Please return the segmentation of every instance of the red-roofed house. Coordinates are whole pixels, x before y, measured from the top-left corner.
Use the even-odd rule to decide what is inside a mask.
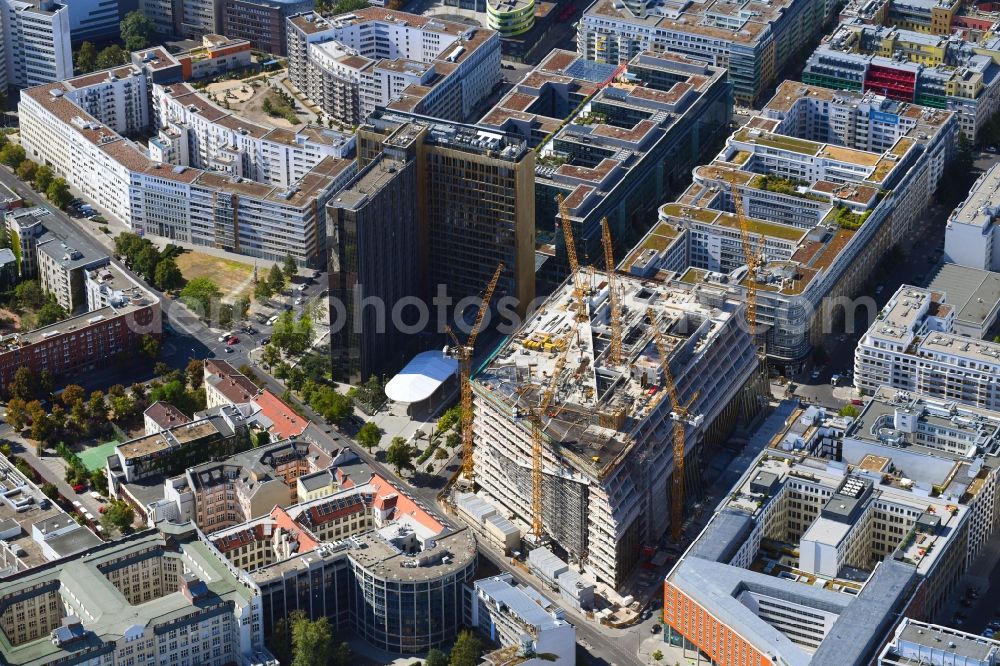
[[[308,427],[309,421],[297,414],[291,407],[270,391],[266,389],[251,401],[260,411],[255,417],[262,426],[271,433],[273,439],[288,439],[299,435]],[[267,422],[271,422],[268,428]]]

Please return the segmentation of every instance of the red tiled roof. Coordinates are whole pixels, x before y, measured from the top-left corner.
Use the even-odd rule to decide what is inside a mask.
[[[299,435],[305,430],[310,422],[300,416],[289,406],[268,390],[265,390],[253,400],[254,404],[260,408],[263,415],[273,423],[270,433],[277,434],[280,438],[285,439]]]

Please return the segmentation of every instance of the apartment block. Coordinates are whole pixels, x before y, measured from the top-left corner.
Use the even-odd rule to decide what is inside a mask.
[[[223,26],[223,0],[181,0],[180,11],[180,36],[189,39],[200,39],[207,34],[221,34]]]
[[[79,294],[73,280],[74,308],[84,312],[53,324],[30,331],[0,336],[0,391],[9,385],[18,367],[26,366],[37,372],[45,370],[62,379],[85,373],[137,354],[144,336],[159,338],[161,331],[161,310],[158,298],[113,266],[102,266],[84,271],[83,279],[86,308],[77,307]],[[95,282],[113,283],[119,285],[115,295],[102,299],[91,296],[99,289]],[[55,293],[65,296],[64,285],[59,285]]]
[[[223,32],[227,37],[245,39],[251,43],[254,49],[278,56],[287,56],[286,35],[286,21],[291,16],[310,11],[314,3],[301,0],[223,0]]]
[[[946,223],[944,261],[973,268],[991,271],[1000,271],[1000,227],[995,223],[1000,214],[1000,167],[993,165],[979,177],[966,198],[950,215]]]
[[[948,666],[952,664],[962,664],[966,666],[994,666],[1000,659],[1000,641],[948,627],[922,622],[905,617],[896,630],[890,642],[879,656],[877,666],[909,666],[913,664],[925,664],[929,666]]]
[[[720,665],[750,663],[823,664],[872,664],[902,617],[927,618],[938,613],[995,527],[998,413],[968,410],[950,403],[883,388],[855,420],[826,415],[821,408],[803,409],[787,402],[762,426],[750,444],[762,450],[665,582],[665,640],[682,644]],[[940,440],[931,435],[943,426],[948,434]]]
[[[1000,394],[994,381],[1000,371],[1000,344],[964,336],[954,332],[955,308],[946,299],[945,294],[903,284],[878,314],[875,321],[859,341],[854,360],[855,386],[864,393],[871,393],[882,385],[992,409],[1000,409]]]
[[[565,618],[562,610],[533,589],[516,585],[510,573],[474,581],[469,623],[492,641],[500,645],[499,649],[487,652],[483,657],[484,663],[494,666],[513,666],[518,663],[539,666],[547,661],[559,664],[574,664],[576,659],[576,630]]]
[[[287,19],[287,43],[290,81],[331,118],[344,125],[357,126],[378,106],[460,122],[468,120],[480,102],[490,94],[500,81],[500,33],[466,24],[374,7],[327,18],[310,11]]]
[[[268,433],[273,441],[282,440],[301,435],[309,425],[309,421],[295,412],[291,407],[268,389],[262,389],[228,363],[217,359],[206,359],[204,363],[204,376],[203,385],[206,391],[206,402],[208,407],[231,406],[239,408],[241,412],[255,428]]]
[[[659,223],[635,246],[621,268],[644,278],[672,279],[674,287],[688,289],[706,304],[723,295],[744,299],[748,280],[755,280],[758,322],[772,363],[794,372],[804,364],[813,344],[855,314],[848,298],[864,290],[871,270],[890,247],[917,236],[921,217],[954,152],[959,131],[953,113],[896,102],[872,93],[837,92],[789,81],[783,83],[759,115],[733,134],[711,164],[694,168],[692,184],[675,202],[661,205]],[[734,189],[740,193],[754,251],[765,259],[754,276],[748,275],[740,225],[735,214]]]
[[[277,621],[300,609],[310,618],[328,617],[335,630],[350,630],[376,648],[407,655],[450,644],[466,620],[465,605],[477,564],[476,540],[467,528],[454,529],[413,498],[376,474],[367,482],[323,498],[282,508],[276,506],[268,515],[209,535],[210,539],[231,564],[246,572],[262,591],[263,630],[269,634]]]
[[[595,62],[566,51],[554,50],[478,122],[481,126],[524,139],[536,152],[535,210],[539,280],[546,292],[564,280],[569,270],[556,197],[563,195],[582,263],[603,264],[601,220],[607,217],[613,239],[635,238],[646,231],[656,218],[656,205],[678,191],[688,169],[701,162],[705,151],[722,143],[731,115],[731,89],[723,69],[679,55],[645,52],[635,56],[621,72],[615,64]]]
[[[321,498],[368,480],[372,471],[349,449],[329,451],[304,439],[290,439],[235,454],[227,458],[203,463],[188,468],[182,475],[164,480],[162,501],[153,502],[146,519],[151,523],[166,519],[175,522],[193,521],[206,532],[216,531],[266,515],[276,506],[286,507],[305,500]],[[321,472],[326,472],[329,480],[322,488],[309,482]],[[298,494],[304,477],[308,489],[303,496]]]
[[[290,252],[301,266],[319,265],[325,239],[325,201],[354,174],[354,161],[346,158],[352,142],[339,133],[310,125],[296,132],[263,128],[241,120],[199,98],[184,82],[165,86],[148,83],[145,69],[132,65],[29,89],[20,99],[22,142],[30,158],[48,164],[104,213],[120,220],[135,231],[197,246],[206,246],[267,261],[280,261]],[[147,137],[155,127],[163,130],[145,146],[125,136]],[[160,117],[160,105],[168,116]]]
[[[535,154],[525,142],[476,125],[464,125],[396,111],[376,110],[357,133],[359,168],[365,168],[380,155],[405,163],[413,161],[416,169],[415,208],[418,222],[417,252],[420,281],[418,295],[428,301],[440,292],[457,302],[463,297],[480,295],[501,261],[505,267],[497,287],[497,296],[506,297],[507,308],[523,315],[535,294],[534,270],[535,198]]]
[[[73,73],[72,51],[70,41],[70,7],[68,3],[60,3],[53,0],[38,0],[34,2],[19,0],[6,0],[0,7],[4,14],[2,20],[4,43],[0,51],[4,59],[4,66],[0,76],[0,82],[7,86],[28,87],[69,78]]]
[[[698,396],[691,410],[696,422],[685,426],[688,457],[686,484],[697,487],[697,459],[704,439],[729,430],[757,363],[750,338],[744,327],[742,305],[730,299],[703,306],[689,294],[653,281],[623,275],[616,278],[624,315],[621,323],[622,361],[618,365],[609,360],[611,339],[609,290],[603,272],[582,271],[546,299],[533,318],[518,330],[473,380],[476,442],[475,462],[480,495],[528,534],[532,519],[532,425],[526,416],[550,385],[557,387],[543,433],[543,526],[547,535],[596,581],[617,589],[638,563],[641,546],[657,542],[669,526],[669,496],[674,465],[671,447],[663,445],[676,425],[670,417],[672,406],[656,388],[663,377],[662,364],[668,363],[681,398]],[[668,358],[659,357],[654,328],[661,334]],[[583,307],[587,318],[576,321],[575,308]],[[574,294],[581,289],[584,300],[580,307]]]
[[[138,10],[152,22],[155,32],[160,35],[169,36],[181,35],[181,20],[183,11],[182,0],[138,0]]]
[[[4,610],[0,617],[0,657],[6,664],[28,666],[66,663],[111,664],[145,663],[217,666],[277,666],[277,661],[266,651],[261,624],[260,590],[246,576],[228,564],[216,548],[191,525],[163,524],[156,530],[148,530],[88,548],[85,552],[22,572],[0,582],[0,596]]]
[[[1000,40],[989,38],[975,42],[951,37],[948,32],[930,34],[894,27],[874,26],[855,21],[843,24],[819,46],[806,63],[802,76],[804,82],[834,89],[871,91],[896,100],[954,111],[958,117],[961,131],[971,140],[976,139],[988,120],[1000,107]]]
[[[107,255],[81,251],[70,245],[73,239],[63,239],[48,231],[36,241],[37,269],[40,285],[43,291],[53,296],[57,303],[69,313],[97,309],[89,301],[85,284],[86,276],[96,269],[109,263],[110,259]]]
[[[784,70],[797,64],[792,60],[805,48],[811,48],[820,34],[822,25],[830,18],[835,4],[820,0],[783,0],[767,4],[740,3],[736,6],[723,0],[714,0],[703,3],[674,2],[670,0],[597,0],[586,9],[579,22],[577,33],[577,51],[586,58],[617,65],[626,63],[643,51],[660,51],[687,56],[727,70],[736,103],[748,106],[755,105],[762,95],[779,80]]]

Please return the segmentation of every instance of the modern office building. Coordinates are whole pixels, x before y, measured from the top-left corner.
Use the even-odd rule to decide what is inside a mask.
[[[555,393],[543,432],[543,530],[598,582],[617,589],[637,564],[642,546],[657,543],[669,525],[669,498],[674,464],[670,440],[673,427],[670,401],[655,389],[663,377],[662,364],[668,362],[681,399],[697,396],[691,411],[695,421],[686,428],[686,487],[700,486],[697,461],[704,440],[729,433],[758,362],[743,322],[743,308],[737,301],[721,299],[709,306],[700,304],[691,295],[656,282],[623,275],[617,278],[623,314],[621,325],[622,364],[610,361],[611,336],[609,291],[604,273],[582,270],[574,276],[579,282],[587,317],[576,321],[576,288],[571,279],[554,292],[497,353],[473,381],[476,438],[475,465],[479,494],[528,533],[532,520],[532,426],[527,414],[554,383]],[[655,339],[654,325],[662,337],[669,358],[660,358]]]
[[[515,585],[511,573],[474,581],[469,625],[476,628],[492,642],[499,644],[499,649],[488,651],[483,657],[484,662],[493,666],[524,664],[539,666],[547,662],[566,665],[576,663],[576,630],[565,618],[563,611],[532,588]]]
[[[1000,166],[994,165],[979,177],[966,198],[950,215],[946,223],[944,261],[974,268],[990,271],[1000,271],[1000,226],[996,223],[1000,214]]]
[[[261,620],[260,590],[241,572],[228,564],[215,547],[191,525],[184,526],[162,524],[161,531],[149,530],[91,547],[84,552],[22,572],[0,582],[0,600],[4,609],[0,617],[0,659],[12,666],[39,666],[69,663],[108,664],[141,663],[218,666],[272,666],[278,664],[265,648]]]
[[[50,325],[33,330],[0,336],[0,392],[9,385],[19,367],[26,366],[37,372],[45,370],[60,378],[67,378],[85,373],[137,354],[144,335],[159,338],[161,331],[161,312],[158,298],[113,266],[103,266],[84,275],[84,291],[87,295],[86,313],[76,315]],[[111,281],[122,286],[113,297],[102,299],[91,296],[96,289],[90,285],[96,280],[107,281],[99,276],[111,275]]]
[[[855,420],[827,416],[820,408],[783,407],[769,419],[750,443],[763,449],[666,580],[664,606],[665,640],[692,650],[719,665],[757,663],[862,665],[874,662],[902,617],[927,618],[938,613],[995,527],[996,479],[999,414],[963,410],[956,419],[951,404],[883,388]],[[942,426],[947,433],[940,441],[934,436]]]
[[[992,409],[1000,409],[1000,393],[995,380],[1000,372],[1000,343],[968,337],[955,333],[956,308],[946,300],[945,294],[903,284],[891,298],[859,341],[854,361],[855,385],[862,393],[871,393],[882,385]]]
[[[379,110],[370,115],[357,134],[359,168],[365,168],[380,155],[405,163],[414,160],[416,172],[415,202],[418,224],[417,252],[420,281],[418,294],[428,302],[439,293],[457,303],[460,299],[481,294],[501,261],[505,268],[497,287],[496,302],[505,297],[506,308],[522,315],[534,296],[535,154],[525,142],[477,125],[464,125],[401,112]]]
[[[189,39],[200,39],[207,34],[222,34],[223,22],[223,0],[180,0],[180,36]]]
[[[554,50],[478,122],[482,126],[522,138],[536,151],[535,208],[540,290],[549,291],[567,276],[569,269],[556,201],[557,194],[564,197],[582,264],[603,265],[601,220],[607,217],[613,240],[635,239],[643,234],[656,220],[656,207],[684,185],[690,168],[701,162],[707,150],[718,149],[730,127],[731,97],[724,70],[683,56],[645,52],[635,56],[622,71],[613,64],[590,61],[570,52]],[[618,248],[620,258],[628,247],[622,241]]]
[[[596,0],[582,15],[577,32],[577,51],[586,58],[616,65],[626,63],[643,51],[660,51],[687,56],[727,69],[736,103],[753,106],[767,90],[778,82],[782,73],[805,48],[811,48],[835,5],[824,0],[782,0],[750,7],[744,4],[737,7],[725,0],[713,0],[703,3],[687,3],[668,0]]]
[[[360,125],[377,106],[461,122],[466,121],[500,81],[500,36],[495,31],[437,18],[421,16],[371,6],[348,14],[326,18],[312,12],[291,16],[287,22],[287,44],[290,81],[330,117],[343,125]]]
[[[138,10],[153,23],[154,30],[157,34],[165,36],[181,36],[181,21],[183,13],[182,0],[138,0]]]
[[[993,666],[1000,661],[1000,642],[993,639],[952,628],[904,618],[897,628],[891,640],[879,656],[877,666],[910,666],[916,664],[923,664],[927,666],[946,666],[961,664],[965,666]]]
[[[957,114],[961,131],[971,140],[975,140],[992,115],[1000,108],[1000,41],[995,38],[967,41],[938,33],[931,34],[893,27],[874,26],[855,21],[843,24],[819,46],[806,63],[802,76],[804,82],[840,90],[870,91],[897,100],[953,111]]]
[[[278,56],[287,56],[286,37],[286,20],[293,15],[310,11],[314,5],[313,1],[305,0],[223,0],[223,21],[222,32],[228,37],[248,40],[254,49]]]
[[[519,36],[529,31],[534,27],[535,21],[536,8],[534,0],[491,0],[486,3],[487,27],[499,33],[502,38]]]
[[[266,128],[247,122],[208,102],[183,83],[164,85],[149,82],[146,71],[171,62],[151,59],[142,67],[131,65],[29,89],[20,97],[21,139],[30,159],[48,164],[103,213],[118,219],[137,232],[270,261],[280,261],[290,252],[300,265],[318,265],[324,249],[326,200],[354,174],[355,162],[346,157],[353,143],[341,134],[311,125],[296,131]],[[125,137],[149,137],[155,131],[160,131],[144,145]]]
[[[419,216],[415,204],[417,200],[417,159],[402,161],[379,155],[327,204],[327,240],[331,314],[338,325],[330,327],[334,380],[357,384],[372,376],[391,374],[406,364],[415,330],[402,321],[402,307],[419,296]]]
[[[748,280],[755,280],[758,322],[772,363],[794,373],[805,364],[813,344],[856,316],[848,299],[863,290],[873,267],[890,247],[918,236],[921,217],[956,148],[958,129],[953,113],[897,102],[870,93],[838,92],[790,81],[784,82],[758,116],[736,131],[712,163],[695,168],[693,184],[674,202],[660,207],[660,221],[635,247],[621,268],[644,278],[672,279],[675,287],[689,289],[707,303],[723,295],[744,299]],[[735,214],[734,189],[739,190],[754,250],[764,258],[755,276],[748,276],[740,226]]]
[[[68,3],[60,3],[53,0],[39,0],[32,2],[21,0],[5,0],[0,6],[3,12],[2,21],[3,44],[0,48],[4,60],[0,83],[5,86],[28,87],[65,79],[73,75],[72,50],[70,40],[70,7]]]
[[[466,620],[465,603],[477,564],[476,540],[468,529],[453,529],[416,500],[376,474],[367,482],[329,496],[283,508],[277,507],[268,515],[209,535],[210,539],[233,565],[245,571],[262,591],[263,629],[269,634],[277,621],[300,609],[312,619],[326,616],[335,629],[349,629],[375,647],[394,653],[413,654],[451,643]]]
[[[120,37],[120,22],[128,12],[137,9],[139,5],[137,0],[127,0],[119,2],[108,2],[104,0],[70,0],[64,3],[69,9],[69,29],[72,39],[72,45],[77,46],[84,41],[99,43]]]

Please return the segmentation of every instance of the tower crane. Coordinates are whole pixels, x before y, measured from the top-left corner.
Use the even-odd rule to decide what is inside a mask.
[[[577,304],[576,318],[578,322],[586,319],[587,315],[585,303],[585,286],[579,271],[580,267],[576,250],[572,226],[567,206],[563,194],[558,194],[557,198],[562,230],[567,252],[569,266],[574,287],[574,298]]]
[[[470,379],[471,365],[475,343],[481,328],[485,313],[488,308],[505,265],[501,262],[497,267],[486,289],[473,326],[465,345],[460,342],[450,327],[446,329],[448,333],[454,341],[460,364],[460,385],[462,420],[462,467],[463,475],[470,483],[474,478],[474,460],[472,390]]]
[[[562,372],[567,361],[570,345],[567,340],[557,360],[548,383],[537,407],[529,407],[529,418],[531,422],[532,448],[532,499],[531,508],[532,532],[539,543],[543,535],[543,476],[542,466],[543,460],[544,430],[543,418],[552,402],[556,391],[558,379]]]
[[[685,404],[681,402],[669,367],[666,343],[658,326],[654,312],[649,308],[647,314],[653,329],[655,342],[660,358],[660,364],[666,386],[664,391],[670,399],[672,407],[671,417],[674,422],[673,437],[674,471],[671,492],[671,538],[676,543],[680,543],[682,531],[684,496],[686,425],[699,423],[700,419],[691,416],[690,409],[701,393],[697,390]]]
[[[601,223],[602,227],[602,240],[604,248],[606,272],[609,285],[611,340],[609,360],[612,365],[622,365],[622,334],[621,323],[622,311],[621,296],[618,290],[612,241],[607,218],[603,218]]]
[[[742,240],[745,262],[748,269],[747,283],[746,318],[750,334],[758,350],[758,354],[763,358],[763,344],[758,344],[757,321],[757,304],[756,273],[761,263],[759,255],[754,252],[751,242],[749,227],[749,223],[745,215],[742,198],[738,185],[734,183],[731,187],[731,191]],[[758,240],[758,246],[762,251],[764,244],[763,233]]]

